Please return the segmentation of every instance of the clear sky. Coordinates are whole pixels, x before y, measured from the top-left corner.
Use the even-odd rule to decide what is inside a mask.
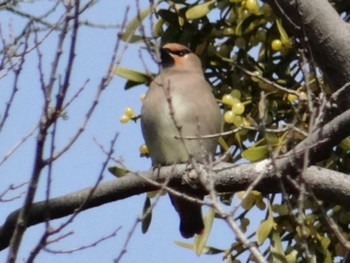
[[[125,80],[116,76],[103,94],[98,107],[84,133],[69,151],[59,159],[53,167],[53,183],[51,191],[52,196],[60,196],[93,185],[96,181],[105,157],[98,144],[103,145],[107,150],[115,133],[120,133],[114,149],[114,158],[121,158],[126,166],[135,171],[149,170],[150,160],[139,157],[138,147],[143,141],[138,123],[120,124],[119,119],[125,107],[132,106],[137,114],[142,106],[138,97],[146,91],[146,87],[137,87],[128,91],[124,91]],[[109,204],[83,212],[61,234],[73,231],[73,234],[49,247],[56,250],[67,250],[89,244],[121,227],[116,236],[92,248],[71,254],[54,254],[42,252],[35,262],[110,262],[118,256],[137,217],[141,213],[145,194]],[[58,138],[57,149],[63,146],[80,125],[97,89],[97,85],[106,71],[113,49],[116,37],[116,29],[99,29],[82,26],[79,32],[77,54],[71,88],[71,96],[89,79],[84,91],[67,111],[67,120],[60,121],[58,128]],[[197,257],[192,251],[181,248],[174,244],[174,240],[182,240],[178,228],[178,216],[165,195],[154,209],[152,224],[147,234],[142,234],[139,225],[133,235],[121,262],[221,262],[221,256],[205,256]],[[8,122],[0,135],[0,162],[9,150],[37,124],[42,104],[42,96],[38,80],[37,54],[33,52],[27,57],[19,83],[19,90],[13,103]],[[35,136],[31,136],[0,168],[0,193],[12,183],[17,184],[29,180],[33,163]],[[99,2],[83,15],[88,21],[100,24],[122,24],[127,3],[132,6],[127,19],[132,19],[136,11],[134,1],[105,0]],[[1,11],[0,22],[2,33],[7,39],[21,32],[25,20]],[[43,232],[43,224],[27,229],[17,262],[25,260]],[[223,223],[215,222],[215,230],[209,241],[209,245],[219,245],[226,249],[235,238],[233,234]],[[138,54],[141,45],[130,46],[121,60],[121,66],[141,70],[145,70]],[[46,81],[57,43],[57,39],[53,33],[40,47],[44,57]],[[0,79],[0,113],[2,114],[11,89],[12,77],[9,75]],[[0,223],[2,224],[9,213],[22,205],[23,200],[19,199],[8,203],[1,203]],[[44,1],[26,4],[26,11],[44,12],[49,4]],[[36,200],[43,200],[46,188],[46,180],[44,173],[39,185]],[[147,67],[155,73],[158,69],[154,62],[147,58]],[[5,262],[7,249],[0,253],[0,262]],[[104,172],[104,181],[113,180],[113,176]],[[51,221],[53,227],[60,225],[64,220]],[[60,68],[63,76],[65,63],[61,63]],[[146,6],[149,1],[141,0],[141,6]],[[19,191],[8,196],[17,195]]]

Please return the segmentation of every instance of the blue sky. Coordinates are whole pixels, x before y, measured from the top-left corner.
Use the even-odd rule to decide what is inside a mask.
[[[142,106],[138,97],[146,91],[146,87],[139,86],[128,91],[122,90],[126,81],[116,76],[101,97],[98,107],[84,133],[68,152],[61,157],[53,167],[53,181],[51,196],[60,196],[93,185],[96,181],[105,157],[98,144],[103,145],[107,150],[115,133],[120,133],[114,149],[114,157],[121,159],[126,166],[135,171],[149,170],[150,160],[139,157],[138,147],[143,141],[138,123],[121,124],[118,119],[123,113],[125,107],[132,106],[137,114]],[[116,236],[92,248],[71,254],[51,254],[43,251],[37,258],[36,262],[110,262],[117,257],[136,218],[141,213],[145,194],[109,204],[83,212],[61,234],[73,231],[73,234],[50,247],[56,250],[66,250],[89,244],[121,227]],[[116,29],[97,29],[81,26],[78,42],[77,55],[71,87],[71,95],[77,91],[87,79],[90,79],[84,91],[67,111],[67,120],[59,121],[57,149],[65,145],[71,136],[79,127],[91,102],[95,95],[98,84],[106,70],[111,57],[116,37]],[[206,262],[221,261],[221,256],[205,256],[197,257],[192,251],[181,248],[174,244],[174,240],[182,240],[178,230],[178,217],[167,197],[163,197],[154,209],[152,223],[148,233],[143,235],[139,225],[134,233],[121,262]],[[38,80],[37,55],[33,51],[26,60],[19,84],[19,90],[13,103],[9,119],[0,137],[0,162],[10,149],[37,124],[42,105],[42,96]],[[35,136],[31,136],[0,168],[0,193],[12,183],[16,184],[29,180],[33,159]],[[136,13],[134,1],[101,1],[84,14],[85,18],[98,24],[121,24],[124,16],[127,2],[132,6],[128,16],[130,20]],[[45,226],[40,225],[27,229],[19,254],[18,263],[26,259],[43,232]],[[10,38],[10,33],[18,34],[22,29],[24,21],[1,11],[0,23],[2,32],[6,38]],[[220,244],[225,249],[235,237],[223,223],[216,222],[214,232],[208,243],[212,245]],[[120,62],[123,67],[144,70],[138,52],[142,44],[129,47]],[[44,65],[49,70],[57,42],[55,35],[50,35],[42,45],[41,50],[44,55]],[[10,91],[13,76],[9,75],[0,79],[1,94],[0,99],[0,109],[2,113]],[[0,223],[3,223],[9,213],[22,205],[22,198],[11,202],[1,204]],[[43,173],[35,200],[41,200],[45,197],[46,182],[45,173]],[[26,11],[44,12],[47,7],[43,2],[26,5]],[[146,59],[147,67],[157,73],[157,67],[152,60]],[[7,249],[0,253],[0,262],[4,262],[7,256]],[[104,172],[104,181],[113,180],[113,176]],[[53,227],[59,226],[64,220],[51,221]],[[149,1],[141,0],[141,6],[145,7]],[[61,63],[60,70],[63,75],[65,63]],[[14,196],[25,189],[14,193],[10,193],[8,197]],[[44,78],[48,79],[48,70]]]

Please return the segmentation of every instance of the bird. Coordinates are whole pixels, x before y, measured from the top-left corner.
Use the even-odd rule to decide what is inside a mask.
[[[186,136],[202,136],[220,134],[222,126],[222,114],[213,94],[211,86],[205,79],[200,58],[187,47],[178,43],[168,43],[160,48],[160,72],[152,82],[143,100],[143,105],[141,111],[141,127],[143,136],[151,158],[153,167],[184,163],[188,163],[192,158],[199,162],[209,155],[214,156],[217,148],[218,141],[217,137],[192,140],[186,140]],[[185,238],[189,238],[197,234],[203,233],[204,226],[200,204],[169,193],[170,199],[180,218],[180,233]],[[203,194],[185,193],[189,196],[200,199],[204,198]],[[175,138],[176,136],[184,139]]]

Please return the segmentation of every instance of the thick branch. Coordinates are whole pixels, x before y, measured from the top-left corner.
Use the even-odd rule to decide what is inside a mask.
[[[143,177],[156,181],[164,181],[171,176],[173,184],[180,185],[182,176],[187,172],[188,165],[178,165],[173,167],[163,167],[160,173],[144,172],[139,175],[130,173],[122,178],[102,183],[98,186],[90,201],[83,206],[80,210],[86,210],[104,204],[119,200],[157,189],[154,185],[147,183]],[[280,178],[264,166],[268,161],[263,161],[255,164],[243,164],[235,167],[231,164],[227,163],[221,163],[215,167],[215,178],[214,183],[215,187],[218,192],[233,192],[245,190],[256,178],[261,177],[261,180],[255,188],[265,194],[270,193],[277,193],[281,191],[280,186]],[[306,172],[304,178],[305,182],[320,200],[331,201],[338,204],[349,206],[350,192],[350,177],[346,175],[323,168],[311,167]],[[86,199],[90,195],[91,187],[74,193],[52,199],[48,203],[48,208],[45,201],[39,202],[33,204],[28,223],[29,226],[44,222],[47,220],[60,218],[72,214],[84,204]],[[8,245],[17,221],[19,209],[10,214],[5,223],[0,229],[0,250],[5,249]]]
[[[301,163],[304,159],[304,156],[303,156],[305,149],[309,148],[309,164],[312,164],[316,162],[321,161],[329,157],[332,147],[338,145],[342,140],[350,135],[350,109],[341,114],[336,117],[328,123],[322,127],[318,129],[312,133],[304,140],[296,146],[290,151],[286,154],[287,158],[278,159],[277,164],[278,170],[280,170],[281,174],[286,174],[286,169],[290,175],[295,175],[302,166]]]
[[[265,194],[281,192],[281,179],[286,189],[296,190],[289,178],[297,175],[304,151],[309,148],[309,158],[310,162],[320,161],[324,157],[323,153],[327,153],[344,138],[350,135],[350,109],[334,119],[323,127],[317,130],[283,157],[275,160],[275,166],[271,166],[271,160],[266,160],[252,164],[235,165],[228,163],[221,163],[215,166],[213,173],[214,187],[217,192],[234,192],[247,189],[257,178],[261,178],[254,188]],[[50,219],[57,219],[74,213],[77,209],[84,210],[159,188],[145,179],[161,183],[170,178],[172,185],[180,186],[182,177],[187,173],[188,164],[166,167],[162,167],[158,174],[158,170],[136,174],[132,173],[113,181],[101,183],[95,190],[87,203],[86,201],[91,192],[91,187],[80,191],[46,201],[34,203],[31,208],[28,220],[28,226],[34,225]],[[321,200],[339,205],[350,206],[350,176],[334,171],[322,168],[309,167],[303,175],[303,180],[311,191]],[[20,210],[16,210],[9,215],[5,223],[0,229],[0,250],[7,247],[14,230]]]

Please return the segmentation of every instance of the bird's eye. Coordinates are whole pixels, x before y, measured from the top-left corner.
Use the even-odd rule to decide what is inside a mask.
[[[190,51],[186,49],[182,49],[184,50],[180,50],[172,51],[170,52],[178,56],[182,57],[189,53],[190,53]]]
[[[190,51],[185,49],[186,50],[181,50],[177,52],[177,55],[181,56],[181,57],[186,55],[186,54],[190,53]]]

